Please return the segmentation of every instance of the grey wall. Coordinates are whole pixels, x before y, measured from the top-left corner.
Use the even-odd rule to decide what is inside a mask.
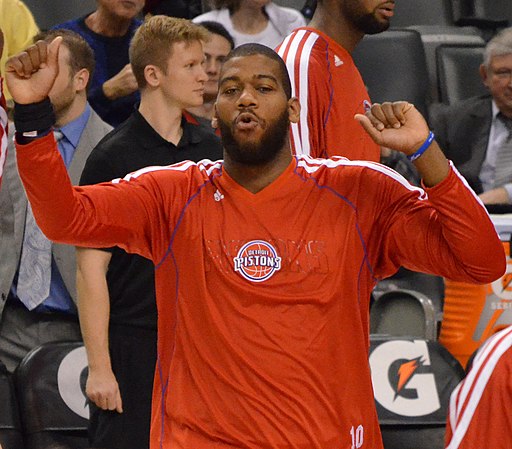
[[[51,28],[55,25],[66,21],[86,14],[95,10],[96,6],[95,0],[23,0],[32,12],[39,27],[43,30]]]

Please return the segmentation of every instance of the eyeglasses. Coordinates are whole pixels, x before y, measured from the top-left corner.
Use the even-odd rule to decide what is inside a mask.
[[[510,81],[512,78],[512,70],[504,70],[500,69],[496,71],[494,71],[492,72],[495,77],[501,81]]]

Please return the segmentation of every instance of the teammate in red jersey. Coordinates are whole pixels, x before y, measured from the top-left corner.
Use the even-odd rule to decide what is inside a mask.
[[[283,60],[269,48],[255,44],[240,46],[231,53],[222,70],[215,117],[224,145],[224,161],[185,162],[168,167],[149,167],[108,183],[85,187],[71,187],[53,138],[41,126],[51,127],[51,108],[46,96],[56,74],[58,39],[47,48],[42,44],[8,62],[7,83],[14,98],[19,168],[38,223],[51,239],[86,246],[119,246],[155,261],[158,314],[158,361],[155,376],[151,436],[151,448],[220,449],[244,448],[259,449],[328,449],[351,448],[382,449],[368,361],[369,337],[369,296],[377,280],[395,272],[400,265],[461,280],[486,283],[501,276],[506,266],[502,246],[487,212],[429,136],[428,125],[412,105],[402,102],[374,105],[367,115],[356,117],[376,142],[417,157],[415,163],[422,176],[425,190],[413,187],[389,168],[369,162],[352,162],[343,158],[319,159],[291,155],[288,137],[289,124],[298,120],[300,102],[291,96],[291,87]]]
[[[447,423],[446,444],[446,449],[467,449],[482,448],[505,449],[512,447],[512,411],[510,407],[511,394],[512,348],[512,327],[508,327],[489,338],[479,350],[473,361],[472,367],[467,376],[454,390],[451,397]]]
[[[6,160],[7,148],[8,122],[6,107],[6,101],[3,92],[1,75],[0,71],[0,188],[2,179],[4,165]],[[2,30],[0,30],[0,59],[3,52],[4,38]]]
[[[316,157],[329,157],[338,155],[357,160],[368,160],[376,162],[380,161],[380,149],[353,119],[355,113],[363,114],[370,105],[370,100],[364,83],[351,55],[358,42],[367,34],[374,34],[386,30],[390,24],[390,19],[393,14],[394,0],[319,0],[314,15],[307,27],[298,28],[289,35],[277,49],[278,53],[285,61],[293,87],[293,94],[299,98],[302,109],[299,122],[291,125],[291,145],[296,154],[306,154]]]

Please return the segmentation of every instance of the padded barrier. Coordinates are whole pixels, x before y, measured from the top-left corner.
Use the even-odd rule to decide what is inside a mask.
[[[84,345],[80,342],[59,342],[41,345],[30,352],[19,365],[15,373],[15,380],[19,403],[20,413],[25,435],[26,449],[39,449],[50,448],[57,443],[59,448],[79,449],[88,447],[87,430],[89,411],[85,391],[85,385],[87,374],[87,360]]]
[[[446,419],[451,392],[464,377],[464,371],[455,358],[439,343],[420,339],[397,339],[373,335],[370,340],[370,361],[376,406],[384,442],[385,449],[443,449]]]

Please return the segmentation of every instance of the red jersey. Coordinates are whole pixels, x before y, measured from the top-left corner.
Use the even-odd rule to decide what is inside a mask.
[[[511,407],[512,391],[512,327],[508,327],[492,336],[481,348],[475,358],[471,369],[467,376],[454,390],[451,397],[447,423],[446,444],[446,449],[472,449],[479,448],[510,449],[512,445],[512,411]]]
[[[426,192],[411,185],[389,168],[375,163],[349,161],[343,158],[320,160],[298,155],[275,181],[255,195],[236,183],[224,169],[222,161],[185,162],[167,167],[148,167],[113,182],[84,187],[72,187],[51,135],[18,148],[18,167],[39,225],[51,240],[92,247],[116,245],[154,260],[158,316],[158,359],[154,385],[151,449],[276,449],[351,449],[354,441],[363,449],[382,449],[369,368],[369,298],[376,281],[395,272],[401,264],[416,271],[426,271],[465,281],[488,282],[502,275],[505,265],[504,250],[486,210],[453,168],[445,181]]]
[[[1,187],[2,176],[7,154],[8,127],[8,123],[6,107],[6,101],[3,92],[3,82],[0,76],[0,185]]]
[[[355,113],[364,114],[370,103],[367,90],[350,54],[335,41],[325,34],[312,28],[299,28],[289,35],[276,50],[285,62],[290,76],[292,87],[292,95],[297,97],[301,103],[300,121],[296,124],[291,124],[291,142],[295,153],[310,155],[314,157],[329,157],[338,155],[357,160],[368,160],[378,162],[380,158],[380,148],[369,136],[354,118]]]

